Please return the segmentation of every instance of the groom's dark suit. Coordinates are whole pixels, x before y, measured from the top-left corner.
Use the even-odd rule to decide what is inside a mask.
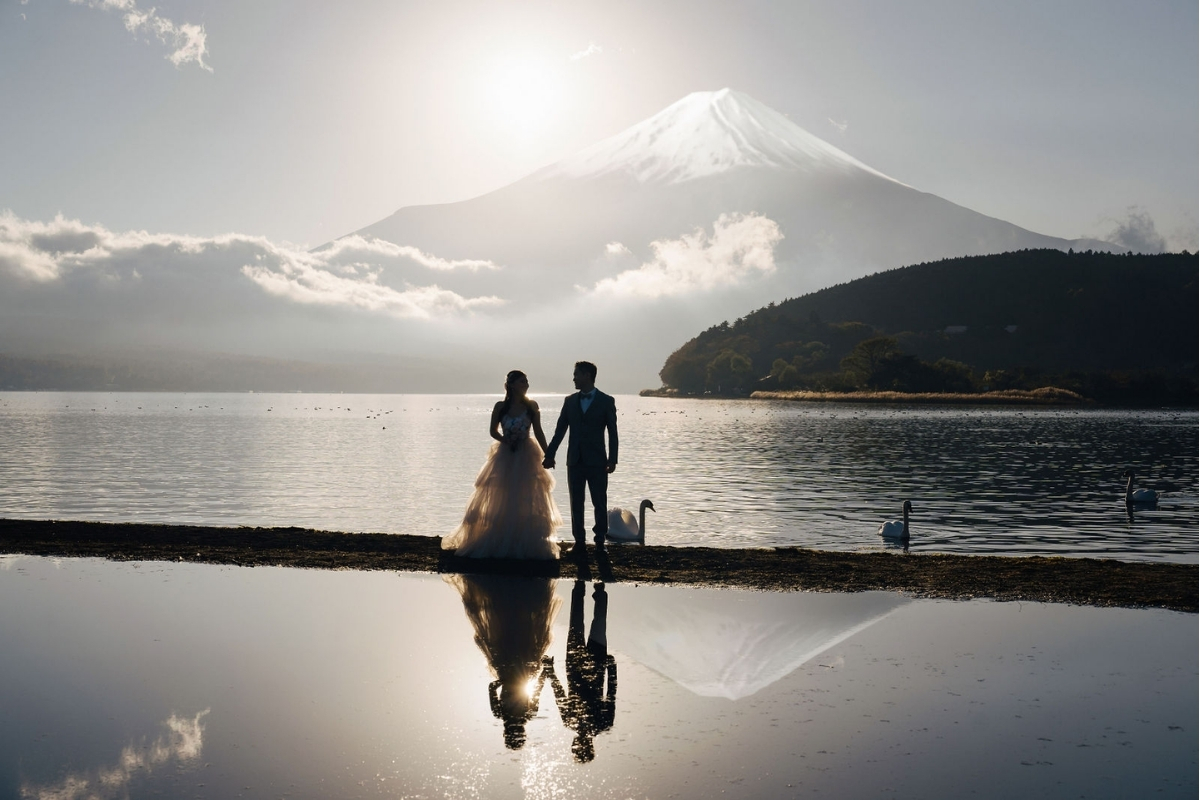
[[[548,459],[552,461],[565,435],[570,432],[566,462],[573,538],[581,546],[586,540],[584,518],[584,487],[589,490],[594,510],[595,525],[593,529],[597,543],[602,544],[608,529],[607,504],[608,464],[617,464],[618,444],[615,399],[593,388],[594,394],[586,412],[582,408],[581,393],[576,392],[565,399],[555,431],[546,453]],[[606,454],[604,435],[608,431],[608,450]]]

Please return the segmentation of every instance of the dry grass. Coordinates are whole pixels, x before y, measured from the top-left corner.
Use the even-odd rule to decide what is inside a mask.
[[[816,402],[954,404],[1021,405],[1075,405],[1091,402],[1077,393],[1055,387],[1045,387],[1033,390],[1006,390],[981,393],[908,393],[892,391],[826,392],[802,391],[756,391],[749,396],[753,399],[767,399]]]

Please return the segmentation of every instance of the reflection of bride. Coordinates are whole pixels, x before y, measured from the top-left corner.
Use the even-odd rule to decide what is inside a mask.
[[[546,443],[540,420],[540,411],[536,402],[526,396],[529,384],[525,374],[515,370],[507,374],[505,399],[494,406],[489,425],[489,434],[496,441],[475,481],[475,492],[468,505],[461,525],[453,534],[443,539],[442,549],[454,551],[455,555],[477,558],[556,559],[560,548],[553,534],[563,521],[552,496],[554,477],[541,466]],[[529,438],[531,430],[537,441]]]
[[[489,684],[488,691],[492,713],[503,721],[505,746],[514,750],[522,747],[526,739],[525,724],[536,715],[546,673],[543,667],[543,657],[550,644],[551,628],[560,603],[555,594],[552,579],[485,575],[454,575],[443,578],[460,592],[466,614],[475,631],[475,641],[485,656],[495,680]]]

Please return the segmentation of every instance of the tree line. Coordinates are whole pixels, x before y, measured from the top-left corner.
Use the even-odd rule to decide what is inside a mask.
[[[1088,251],[1026,250],[1003,254],[950,259],[896,269],[761,308],[740,319],[710,327],[670,355],[659,374],[665,387],[685,394],[743,395],[758,389],[804,389],[818,391],[891,390],[905,392],[967,392],[1059,386],[1109,404],[1194,404],[1197,396],[1198,262],[1196,254],[1122,255]]]

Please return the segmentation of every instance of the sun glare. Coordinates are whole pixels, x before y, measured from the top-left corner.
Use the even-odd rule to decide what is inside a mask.
[[[530,140],[545,132],[557,118],[562,99],[561,77],[552,64],[530,59],[513,59],[500,64],[489,74],[485,92],[497,125],[519,139]]]

